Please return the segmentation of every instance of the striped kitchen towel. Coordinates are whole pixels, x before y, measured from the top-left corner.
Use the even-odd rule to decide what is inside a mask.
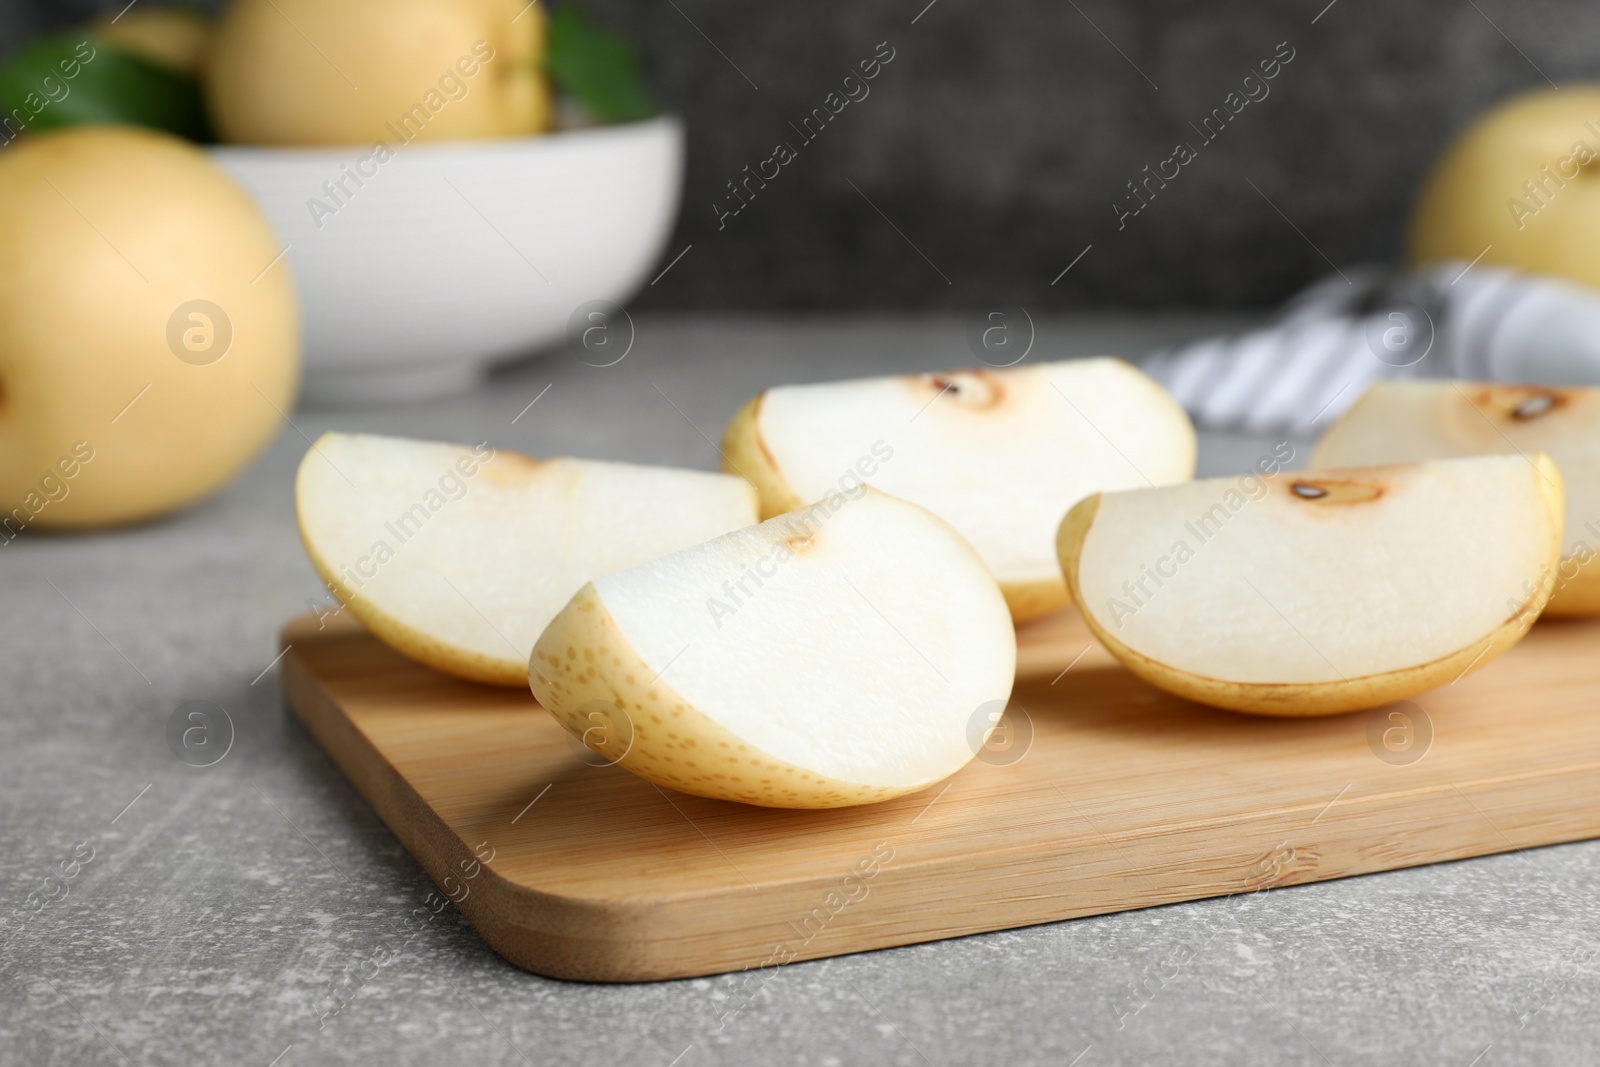
[[[1167,388],[1203,428],[1309,437],[1323,431],[1376,379],[1422,376],[1553,385],[1600,384],[1600,292],[1560,279],[1495,267],[1450,262],[1403,275],[1380,268],[1356,269],[1318,282],[1291,299],[1269,326],[1237,335],[1208,339],[1153,353],[1140,365]]]

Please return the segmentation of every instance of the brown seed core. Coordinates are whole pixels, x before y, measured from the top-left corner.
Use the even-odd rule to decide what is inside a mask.
[[[997,406],[1003,398],[1005,392],[996,378],[981,371],[962,371],[924,376],[925,380],[937,396],[948,392],[950,398],[969,408],[988,408]]]
[[[1378,499],[1384,494],[1383,485],[1352,481],[1330,481],[1320,482],[1308,480],[1292,482],[1288,489],[1295,497],[1315,505],[1324,507],[1354,505]]]
[[[1540,393],[1532,396],[1518,404],[1512,411],[1512,418],[1523,421],[1534,419],[1551,411],[1556,405],[1556,398],[1551,393]]]
[[[1471,416],[1474,420],[1487,417],[1494,421],[1528,422],[1554,413],[1570,406],[1575,402],[1571,391],[1556,387],[1521,385],[1485,385],[1461,395],[1475,411]]]

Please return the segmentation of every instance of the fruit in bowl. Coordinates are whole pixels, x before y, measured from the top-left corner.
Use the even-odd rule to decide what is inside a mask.
[[[160,6],[141,3],[136,7],[125,8],[118,14],[104,16],[90,24],[90,30],[99,40],[182,75],[197,77],[211,45],[212,21],[208,15],[190,8]]]
[[[551,90],[540,69],[546,37],[544,5],[507,0],[233,0],[217,28],[205,76],[208,104],[223,140],[258,145],[369,145],[373,143],[525,136],[545,130],[551,113]]]
[[[205,80],[208,102],[226,146],[212,150],[217,161],[257,197],[272,220],[301,279],[306,329],[307,395],[314,402],[339,405],[418,399],[471,387],[492,362],[558,342],[585,304],[613,308],[627,298],[660,257],[677,212],[683,153],[681,126],[655,115],[627,44],[586,22],[575,6],[561,6],[546,24],[545,5],[513,0],[339,0],[233,0],[216,32]],[[548,137],[556,91],[589,118],[618,124]]]
[[[23,107],[28,132],[73,124],[117,122],[154,126],[197,141],[211,141],[208,111],[224,144],[211,149],[214,160],[258,199],[302,288],[306,395],[313,401],[339,405],[421,399],[472,386],[491,363],[559,342],[573,317],[618,306],[652,274],[676,217],[682,175],[683,131],[677,120],[660,115],[644,85],[631,44],[589,21],[575,3],[547,6],[506,0],[233,0],[215,25],[175,9],[153,7],[31,42],[0,66],[0,100]]]

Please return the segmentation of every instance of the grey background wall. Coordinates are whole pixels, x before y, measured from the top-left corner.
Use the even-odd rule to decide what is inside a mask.
[[[1394,257],[1415,183],[1448,136],[1489,103],[1522,88],[1600,77],[1600,6],[1582,0],[1326,0],[1183,2],[1179,0],[871,0],[773,4],[712,0],[588,0],[595,14],[638,40],[660,99],[689,122],[690,152],[682,219],[666,256],[694,247],[640,304],[701,309],[923,309],[966,312],[1004,300],[1046,309],[1267,304],[1338,265]],[[859,101],[849,104],[808,144],[792,129],[882,43],[895,54]],[[9,46],[33,30],[123,3],[0,0],[0,45]],[[1293,58],[1211,143],[1193,129],[1265,59],[1292,48]],[[1180,140],[1199,151],[1138,215],[1119,220],[1130,182],[1169,157]],[[726,184],[760,165],[785,140],[798,152],[737,216],[719,217],[732,203]]]

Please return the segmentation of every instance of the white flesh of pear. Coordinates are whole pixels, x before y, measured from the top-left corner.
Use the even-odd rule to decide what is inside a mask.
[[[329,433],[303,458],[295,486],[300,531],[312,562],[329,586],[373,632],[409,656],[449,673],[496,684],[525,685],[528,654],[546,624],[585,582],[756,522],[755,494],[743,480],[721,474],[568,458],[541,461],[513,452],[379,436]]]
[[[1002,585],[1061,582],[1055,551],[1055,531],[1065,511],[1090,492],[1182,482],[1194,474],[1195,434],[1185,413],[1157,383],[1121,359],[1099,358],[1018,366],[1012,368],[779,387],[765,392],[758,411],[761,442],[798,499],[814,500],[860,479],[856,466],[866,456],[876,472],[864,480],[883,491],[924,506],[953,524],[974,546]]]
[[[1103,495],[1078,555],[1080,606],[1111,639],[1150,661],[1193,675],[1229,682],[1266,684],[1333,683],[1416,667],[1481,644],[1517,613],[1554,557],[1560,514],[1560,477],[1547,458],[1511,456],[1436,461],[1411,465],[1284,474],[1274,479],[1217,478],[1166,488]]]
[[[631,720],[631,738],[619,764],[646,778],[687,792],[769,806],[830,807],[877,801],[922,788],[955,772],[972,758],[1011,690],[1017,657],[1014,631],[1002,595],[980,559],[954,529],[922,508],[869,489],[857,489],[850,497],[784,516],[593,582],[554,621],[536,645],[528,676],[536,697],[580,737],[590,723],[584,707],[603,700]]]
[[[1546,452],[1560,467],[1567,497],[1562,552],[1569,560],[1589,562],[1600,549],[1600,389],[1491,384],[1465,381],[1406,380],[1375,383],[1319,441],[1311,462],[1316,466],[1351,466],[1490,454]],[[1586,611],[1600,608],[1600,565],[1579,569],[1564,564],[1550,612],[1563,613],[1565,604]]]

